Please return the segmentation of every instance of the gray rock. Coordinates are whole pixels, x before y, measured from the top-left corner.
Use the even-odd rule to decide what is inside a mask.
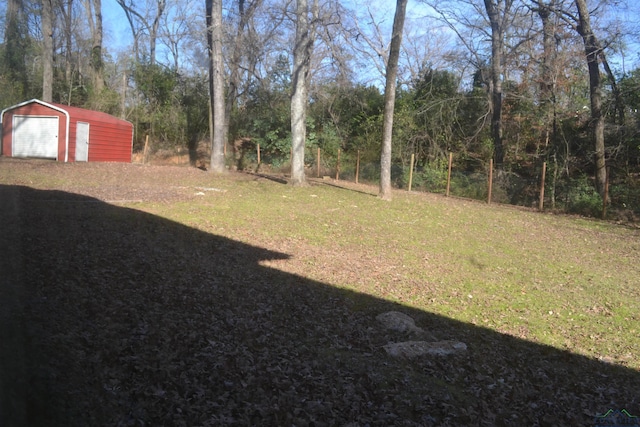
[[[380,314],[375,319],[388,329],[399,332],[411,332],[420,333],[424,332],[422,328],[416,326],[414,319],[404,313],[393,311]]]
[[[454,355],[466,352],[467,348],[466,344],[462,342],[449,340],[430,342],[422,341],[408,341],[396,343],[389,343],[383,347],[388,354],[393,357],[411,359],[423,356],[447,356]]]

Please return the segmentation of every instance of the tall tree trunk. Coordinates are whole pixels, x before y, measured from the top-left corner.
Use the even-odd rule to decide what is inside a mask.
[[[557,52],[555,41],[555,26],[552,20],[555,7],[556,0],[552,0],[547,4],[541,3],[537,11],[542,22],[543,34],[543,50],[542,67],[540,79],[540,100],[541,108],[545,117],[545,147],[549,146],[549,141],[554,138],[556,126],[555,111],[555,72]]]
[[[590,88],[591,118],[595,152],[594,156],[595,166],[596,190],[603,198],[605,195],[606,176],[605,145],[604,131],[605,119],[602,109],[602,101],[601,78],[599,69],[598,58],[600,51],[599,45],[590,24],[590,17],[586,2],[586,0],[574,0],[578,10],[579,22],[577,29],[584,42],[586,58],[588,67]]]
[[[65,41],[65,81],[67,81],[69,93],[72,88],[73,62],[73,58],[72,51],[73,53],[72,24],[72,8],[73,0],[65,0],[64,2],[60,2],[59,6],[62,16],[64,37]],[[67,102],[69,102],[68,98]]]
[[[150,43],[150,64],[155,64],[156,60],[156,49],[157,37],[160,20],[164,11],[166,7],[166,0],[157,0],[157,12],[153,22],[149,29]]]
[[[42,0],[42,13],[41,18],[43,38],[43,51],[42,55],[43,73],[43,85],[42,100],[46,102],[52,102],[53,98],[53,15],[53,9],[52,0]]]
[[[90,62],[91,65],[92,81],[94,92],[99,95],[104,88],[104,66],[102,54],[102,50],[103,30],[102,21],[101,0],[85,0],[84,3],[92,41],[92,46]]]
[[[393,124],[396,89],[396,83],[399,57],[402,40],[402,36],[408,0],[397,0],[388,59],[386,66],[386,78],[383,120],[383,128],[381,158],[381,171],[379,197],[385,200],[391,200],[391,165]]]
[[[92,46],[92,55],[91,59],[93,71],[93,80],[95,92],[99,94],[104,88],[104,72],[103,74],[104,67],[102,53],[103,30],[102,19],[101,0],[93,0],[93,5],[95,17],[95,30],[92,36],[93,45]]]
[[[294,63],[292,79],[291,112],[292,161],[291,168],[291,184],[295,186],[301,186],[306,184],[306,179],[304,171],[304,157],[306,134],[307,86],[310,58],[310,34],[308,14],[309,10],[307,0],[297,0],[296,13],[296,30],[294,52]]]
[[[491,131],[494,148],[494,156],[496,167],[501,168],[504,161],[503,130],[502,127],[502,107],[503,97],[502,86],[504,35],[504,24],[503,20],[508,12],[512,0],[484,0],[485,7],[491,27],[491,39],[492,43],[491,54],[491,112],[492,116],[491,127]]]
[[[206,0],[206,15],[208,46],[210,62],[209,73],[209,87],[211,103],[211,114],[213,123],[211,135],[211,142],[212,146],[210,168],[211,172],[221,173],[225,171],[224,147],[225,112],[223,55],[222,48],[222,0]]]

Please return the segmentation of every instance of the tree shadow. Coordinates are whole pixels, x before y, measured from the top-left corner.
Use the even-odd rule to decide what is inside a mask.
[[[276,183],[283,184],[289,184],[289,180],[285,179],[287,178],[282,176],[277,176],[264,173],[254,172],[249,172],[245,171],[244,173],[248,175],[256,177],[255,180],[264,179],[269,180]],[[260,164],[256,167],[259,168]]]
[[[347,182],[345,181],[328,181],[321,178],[314,178],[308,180],[314,185],[323,185],[347,191],[352,192],[363,194],[369,196],[377,196],[377,192],[373,191],[367,191],[356,188],[352,186],[345,185],[341,185],[340,182]]]
[[[21,267],[0,281],[0,285],[12,279],[19,292],[0,292],[2,308],[11,307],[13,322],[0,329],[3,340],[0,377],[0,425],[67,426],[106,425],[434,425],[595,425],[594,417],[611,409],[640,413],[640,372],[520,339],[278,270],[275,265],[292,256],[217,236],[133,209],[114,206],[92,198],[64,192],[0,186],[0,195],[14,198],[11,209],[0,210],[3,223],[16,226],[4,236],[4,254]],[[455,339],[467,343],[467,353],[453,357],[430,357],[409,361],[390,358],[381,347],[389,342],[407,340],[413,337],[383,330],[374,318],[378,313],[391,310],[401,310],[439,339]]]

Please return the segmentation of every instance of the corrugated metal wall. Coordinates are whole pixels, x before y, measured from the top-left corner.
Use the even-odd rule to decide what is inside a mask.
[[[133,135],[133,124],[104,113],[58,104],[50,104],[37,100],[32,100],[4,110],[2,117],[2,154],[6,156],[35,157],[55,158],[59,161],[75,161],[77,129],[77,122],[89,123],[89,133],[88,162],[131,162]],[[58,118],[59,123],[57,135],[48,135],[54,131],[47,127],[48,131],[44,133],[35,131],[38,127],[30,117],[41,117]],[[16,124],[22,127],[22,131],[18,131],[18,144],[14,140],[16,133],[13,123],[14,117],[18,117]],[[58,140],[56,156],[54,154],[53,143],[44,141],[55,136]],[[68,128],[69,134],[67,147],[67,113],[69,118]]]

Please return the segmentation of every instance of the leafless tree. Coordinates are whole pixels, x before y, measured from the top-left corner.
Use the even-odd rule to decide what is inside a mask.
[[[381,171],[379,197],[385,200],[391,199],[391,162],[393,118],[395,102],[396,82],[399,58],[407,4],[407,0],[397,0],[388,59],[386,67],[386,77],[383,128],[382,150],[381,157]]]
[[[54,58],[53,37],[53,20],[54,22],[52,0],[42,0],[41,5],[41,18],[43,41],[43,52],[42,56],[43,72],[43,85],[42,100],[46,102],[52,102],[53,98],[53,62]]]
[[[602,108],[602,98],[601,77],[599,67],[599,61],[598,57],[602,50],[591,26],[590,14],[587,5],[586,0],[575,0],[575,4],[578,12],[578,23],[577,30],[583,39],[589,74],[590,97],[594,144],[595,151],[594,156],[596,171],[596,189],[603,198],[605,193],[606,173],[605,150],[605,138],[604,134],[605,120]]]
[[[313,43],[311,25],[309,21],[310,8],[307,0],[296,0],[296,24],[292,80],[291,111],[292,162],[291,167],[291,183],[295,186],[301,186],[306,184],[304,169],[304,156],[306,136],[306,117],[308,101],[308,83],[311,52]],[[317,0],[314,0],[313,17],[317,17]]]
[[[191,37],[200,37],[204,32],[195,31],[192,27],[197,21],[194,10],[194,0],[187,1],[169,1],[167,5],[165,13],[161,16],[158,32],[158,42],[164,45],[168,49],[166,53],[166,62],[176,73],[180,68],[182,58],[187,56],[186,45]]]
[[[206,11],[207,33],[210,63],[209,74],[209,85],[212,119],[212,130],[211,134],[212,146],[210,168],[212,172],[221,173],[225,171],[224,147],[225,142],[224,138],[225,118],[225,96],[223,51],[222,10],[222,0],[206,0]]]
[[[251,52],[251,48],[247,31],[253,31],[252,21],[256,12],[263,2],[263,0],[250,0],[247,4],[247,0],[238,0],[238,12],[236,28],[231,56],[229,62],[229,66],[230,70],[229,75],[228,91],[225,108],[226,119],[225,128],[225,140],[228,140],[229,128],[229,122],[232,112],[236,105],[240,93],[241,79],[241,74],[242,58],[251,55],[243,55],[243,52]]]
[[[155,64],[156,60],[156,50],[160,21],[166,9],[166,0],[156,0],[152,7],[147,0],[144,6],[144,9],[140,9],[140,2],[135,2],[132,0],[116,0],[124,11],[130,25],[134,42],[134,50],[136,59],[140,60],[140,39],[145,33],[149,40],[149,55],[148,59],[150,64]]]
[[[501,167],[504,161],[503,131],[502,120],[503,93],[502,82],[504,71],[504,48],[506,31],[509,24],[511,9],[513,5],[513,0],[484,0],[485,7],[491,29],[491,109],[492,118],[491,123],[491,130],[494,147],[494,155],[497,168]]]
[[[61,27],[61,31],[63,32],[64,44],[64,58],[65,80],[70,89],[73,83],[73,68],[74,70],[73,58],[73,0],[65,0],[60,2],[59,3],[59,11],[62,20]]]
[[[103,34],[102,9],[101,0],[84,0],[84,5],[92,42],[90,62],[91,66],[93,88],[95,93],[99,95],[104,88],[104,68],[102,48]]]

